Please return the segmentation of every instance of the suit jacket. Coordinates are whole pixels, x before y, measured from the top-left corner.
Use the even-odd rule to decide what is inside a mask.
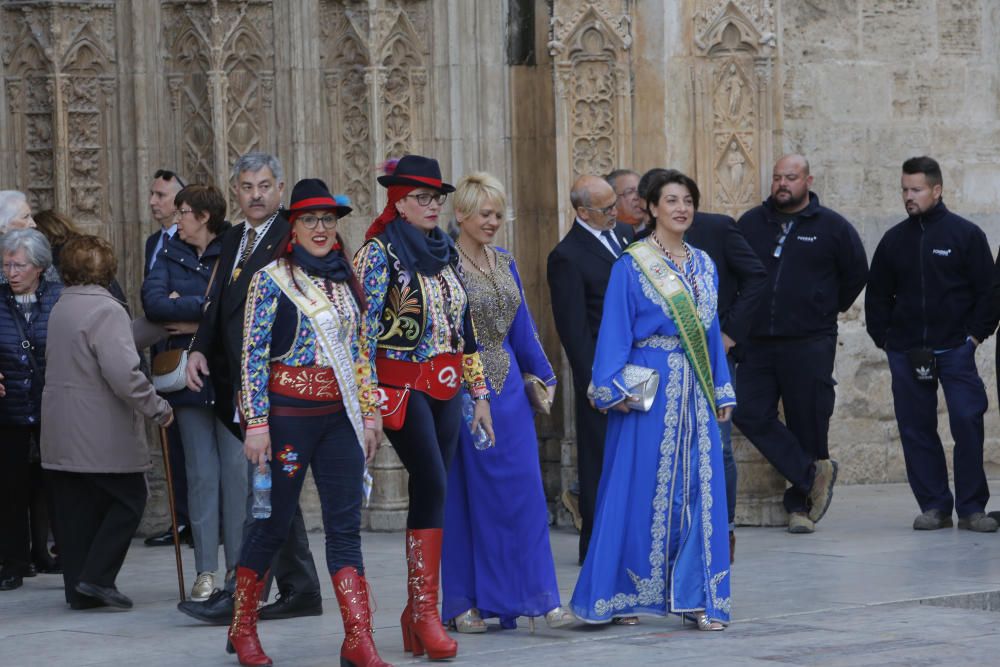
[[[597,337],[600,326],[605,294],[614,258],[608,249],[592,234],[575,223],[548,256],[547,273],[553,314],[557,331],[573,372],[574,389],[584,393],[590,382]],[[614,234],[624,249],[634,238],[633,227],[618,222]]]
[[[143,273],[144,280],[149,275],[151,261],[153,260],[154,251],[161,235],[164,230],[161,228],[149,235],[145,242]]]
[[[762,300],[766,295],[768,280],[767,270],[739,230],[733,218],[724,215],[696,212],[692,224],[684,239],[693,246],[706,252],[716,265],[718,276],[718,313],[722,331],[738,344],[744,342],[749,334],[753,318]]]
[[[219,269],[208,294],[208,302],[191,349],[206,355],[211,373],[210,379],[216,392],[216,410],[224,423],[231,426],[234,406],[233,400],[239,387],[244,321],[244,308],[253,275],[273,260],[290,229],[285,213],[281,210],[246,262],[238,278],[231,281],[231,274],[243,235],[245,222],[234,226],[223,234],[219,260]]]

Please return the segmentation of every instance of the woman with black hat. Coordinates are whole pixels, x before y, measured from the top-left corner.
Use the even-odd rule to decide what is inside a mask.
[[[401,618],[404,649],[436,660],[456,656],[458,644],[444,632],[437,607],[440,557],[447,470],[457,448],[462,421],[462,402],[459,390],[463,379],[476,403],[471,430],[483,428],[491,442],[493,438],[488,391],[472,325],[467,295],[456,270],[458,254],[451,239],[438,227],[438,218],[447,195],[456,188],[443,182],[437,160],[409,154],[390,167],[377,181],[388,188],[388,201],[381,215],[371,225],[355,260],[368,305],[366,314],[369,352],[374,360],[387,435],[409,474],[409,508],[406,537],[408,602]]]
[[[338,220],[352,211],[346,196],[333,197],[321,179],[303,179],[294,186],[289,210],[290,236],[280,257],[254,275],[246,307],[239,407],[246,422],[245,455],[262,470],[270,465],[272,510],[269,518],[256,520],[244,544],[236,577],[233,618],[230,626],[228,651],[237,653],[242,665],[272,665],[260,644],[256,630],[257,610],[270,562],[288,535],[308,466],[312,465],[319,494],[326,537],[326,558],[346,629],[340,664],[369,667],[385,666],[374,647],[368,584],[364,576],[360,539],[362,494],[371,491],[365,464],[374,458],[382,433],[377,391],[371,375],[368,348],[361,334],[366,300],[336,231]]]

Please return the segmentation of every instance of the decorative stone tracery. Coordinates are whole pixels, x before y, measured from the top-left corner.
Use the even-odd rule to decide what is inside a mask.
[[[430,25],[430,0],[378,0],[372,4],[323,0],[320,7],[323,42],[321,57],[331,131],[338,141],[332,142],[334,189],[351,195],[355,210],[353,216],[370,219],[376,215],[383,194],[375,183],[381,161],[420,151],[431,133],[427,103],[428,74],[433,32]]]
[[[708,0],[694,15],[694,46],[697,54],[693,106],[697,129],[696,148],[697,180],[701,189],[704,208],[736,217],[759,202],[772,160],[771,136],[774,125],[772,75],[776,41],[772,0]]]
[[[573,218],[566,209],[569,188],[576,177],[585,174],[605,174],[618,166],[630,163],[632,130],[631,19],[626,1],[606,2],[590,0],[557,0],[553,8],[548,46],[553,62],[559,200],[561,232],[567,229]]]

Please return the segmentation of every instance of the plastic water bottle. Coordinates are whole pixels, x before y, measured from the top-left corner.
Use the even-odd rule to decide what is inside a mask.
[[[474,432],[472,426],[474,418],[474,413],[475,401],[468,392],[463,392],[463,414],[466,425],[472,435],[474,447],[478,450],[483,450],[491,448],[494,444],[481,423]]]
[[[256,519],[265,519],[270,517],[272,509],[271,502],[271,490],[272,484],[270,467],[268,465],[262,472],[259,468],[255,468],[253,478],[253,487],[254,499],[252,509],[252,516]]]

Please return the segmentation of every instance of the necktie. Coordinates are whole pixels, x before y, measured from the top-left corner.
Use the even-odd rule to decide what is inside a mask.
[[[614,236],[610,230],[605,230],[601,232],[601,236],[606,240],[608,244],[611,248],[616,258],[622,254],[622,249],[620,245],[616,240]]]
[[[232,275],[232,280],[236,280],[239,276],[243,267],[251,254],[252,253],[256,236],[256,230],[248,225],[248,229],[245,244]]]

